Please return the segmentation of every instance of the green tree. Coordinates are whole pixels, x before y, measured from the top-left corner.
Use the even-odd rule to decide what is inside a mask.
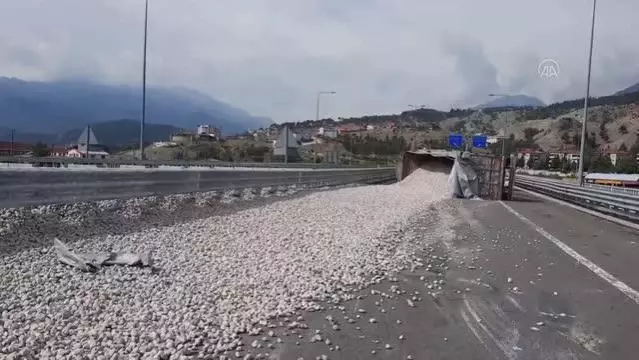
[[[572,161],[567,160],[569,159],[564,158],[562,161],[562,164],[561,169],[563,173],[571,173],[573,170],[573,166]]]
[[[593,157],[591,163],[589,167],[589,171],[594,172],[610,172],[615,170],[615,169],[611,161],[609,156],[603,154],[599,154]]]
[[[526,164],[527,167],[531,169],[534,167],[534,158],[531,156],[528,160]]]
[[[567,131],[573,129],[573,126],[574,128],[576,122],[573,118],[567,117],[565,118],[561,118],[559,121],[559,130],[562,131]]]
[[[519,168],[523,168],[525,165],[525,161],[524,156],[522,156],[518,158],[516,162],[516,167]]]
[[[601,123],[599,127],[600,131],[599,132],[600,137],[606,142],[609,142],[609,136],[607,130],[605,126],[605,123]]]
[[[47,145],[41,142],[37,142],[32,149],[32,152],[34,156],[39,157],[45,157],[50,155],[50,150],[47,146]]]
[[[541,130],[535,128],[529,127],[524,129],[524,138],[529,141],[531,141],[535,138],[533,137],[538,134]]]
[[[462,132],[465,126],[465,121],[461,120],[458,120],[451,128],[451,132]]]
[[[628,150],[626,146],[625,143],[621,142],[623,143],[619,146],[618,151],[623,152],[629,151]]]
[[[547,156],[546,155],[542,155],[542,156],[535,158],[532,168],[536,170],[547,170],[549,166],[549,160]]]
[[[562,163],[560,158],[557,156],[556,156],[552,158],[550,165],[550,169],[555,170],[560,170],[561,168]]]
[[[616,169],[617,172],[622,173],[633,174],[639,172],[639,168],[635,156],[623,156],[617,160]]]
[[[572,137],[572,139],[571,144],[575,146],[580,146],[581,138],[580,140],[580,135],[576,134],[575,133]]]

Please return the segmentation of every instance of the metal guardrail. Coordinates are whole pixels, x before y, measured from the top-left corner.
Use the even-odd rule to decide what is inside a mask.
[[[608,189],[598,189],[595,187],[581,187],[577,185],[567,184],[561,182],[538,178],[518,175],[515,181],[515,185],[525,189],[540,193],[572,203],[617,217],[634,222],[639,223],[639,197],[633,194],[620,192],[612,192]]]
[[[198,161],[172,160],[165,161],[112,158],[98,159],[54,157],[32,157],[10,156],[0,156],[0,163],[29,164],[42,167],[65,167],[69,165],[95,165],[99,167],[112,168],[116,168],[125,165],[133,165],[154,168],[161,166],[194,167],[202,167],[213,168],[217,167],[234,168],[250,167],[253,168],[308,168],[315,169],[338,168],[370,168],[372,165],[355,165],[312,163],[290,163],[286,164],[277,162],[267,163],[241,162],[228,162],[204,160]]]
[[[627,188],[620,187],[595,184],[584,184],[585,187],[592,188],[598,190],[606,191],[612,193],[622,193],[631,195],[639,197],[639,189]]]
[[[289,186],[293,185],[314,187],[331,186],[347,184],[369,184],[396,180],[395,168],[370,169],[297,171],[252,171],[248,170],[226,171],[150,171],[104,172],[96,171],[90,172],[58,171],[53,172],[29,171],[3,171],[0,177],[0,208],[75,202],[117,199],[159,195],[251,188],[259,189],[268,187]]]

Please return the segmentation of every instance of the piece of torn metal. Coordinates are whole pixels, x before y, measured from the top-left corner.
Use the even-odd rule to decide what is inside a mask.
[[[54,249],[60,262],[79,269],[82,271],[89,272],[97,271],[102,265],[118,265],[133,266],[148,267],[152,266],[152,260],[150,252],[146,252],[139,254],[124,251],[120,252],[100,253],[77,254],[71,251],[69,247],[57,238],[54,238]]]

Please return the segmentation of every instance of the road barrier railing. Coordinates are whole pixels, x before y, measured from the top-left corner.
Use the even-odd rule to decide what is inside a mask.
[[[89,201],[119,199],[149,196],[252,188],[257,189],[286,186],[313,187],[333,186],[351,184],[369,184],[394,181],[396,179],[395,168],[380,168],[378,169],[324,170],[308,171],[251,171],[247,170],[227,171],[165,171],[161,170],[147,171],[2,171],[0,178],[0,208]]]
[[[616,186],[609,186],[597,184],[584,184],[584,186],[588,188],[592,188],[597,190],[606,191],[610,193],[620,193],[632,195],[638,197],[639,197],[639,189],[627,188],[620,187]]]
[[[591,186],[581,187],[575,184],[571,184],[535,177],[531,177],[518,175],[515,181],[515,185],[521,188],[563,200],[577,205],[631,221],[639,223],[639,196],[632,193],[618,192]]]
[[[194,161],[180,160],[166,160],[168,161],[113,158],[98,159],[88,158],[44,157],[0,156],[0,163],[15,164],[30,164],[37,167],[67,167],[70,165],[93,165],[98,167],[111,168],[117,168],[123,166],[139,166],[151,168],[156,168],[162,166],[215,168],[217,167],[226,168],[294,168],[315,169],[338,168],[359,168],[382,167],[384,166],[358,165],[319,163],[313,163],[291,162],[287,164],[280,162],[264,162],[260,163],[254,162],[229,162],[205,160]]]

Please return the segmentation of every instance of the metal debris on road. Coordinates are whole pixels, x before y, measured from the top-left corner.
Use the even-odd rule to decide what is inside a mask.
[[[57,238],[54,238],[54,249],[59,261],[67,265],[75,267],[85,272],[92,272],[96,271],[101,267],[105,265],[116,265],[135,266],[148,267],[152,266],[151,253],[147,252],[140,254],[122,251],[123,252],[77,254],[71,251],[69,247]]]

